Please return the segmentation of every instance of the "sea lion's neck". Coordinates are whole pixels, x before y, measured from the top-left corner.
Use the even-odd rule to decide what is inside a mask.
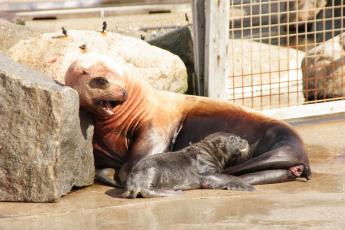
[[[199,152],[198,157],[198,161],[203,163],[200,165],[208,165],[208,167],[214,167],[215,172],[218,173],[223,169],[225,165],[227,160],[225,155],[220,152],[223,150],[219,150],[213,143],[202,140],[203,141],[193,144],[195,145],[193,146],[197,148]]]
[[[113,109],[114,115],[110,117],[106,118],[96,118],[95,123],[96,127],[107,127],[111,126],[111,130],[123,135],[128,136],[134,133],[138,126],[142,125],[149,118],[150,110],[150,95],[153,90],[149,84],[145,82],[141,79],[133,79],[129,77],[126,80],[126,87],[128,94],[127,100],[123,104],[119,105]]]

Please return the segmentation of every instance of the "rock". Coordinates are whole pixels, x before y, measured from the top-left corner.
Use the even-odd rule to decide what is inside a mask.
[[[331,39],[308,51],[302,63],[303,81],[303,88],[305,96],[308,100],[324,99],[327,98],[341,97],[345,95],[345,56],[344,45],[345,33],[343,33]]]
[[[0,201],[9,201],[51,202],[57,200],[62,196],[66,194],[75,186],[80,187],[92,184],[94,179],[94,168],[92,144],[93,127],[85,112],[80,111],[82,119],[79,119],[79,100],[77,92],[70,88],[57,83],[43,75],[20,65],[0,54],[0,177]]]
[[[230,100],[243,105],[257,109],[267,109],[295,105],[299,105],[304,103],[304,99],[302,91],[302,74],[300,68],[302,60],[304,56],[304,52],[294,49],[281,47],[254,42],[246,40],[230,40],[229,45],[230,61],[229,70],[230,76],[227,83],[229,87],[227,91]]]
[[[188,75],[188,88],[187,93],[195,93],[195,87],[193,79],[194,69],[194,55],[192,35],[192,30],[191,26],[185,26],[180,28],[179,28],[152,39],[147,42],[150,44],[159,47],[179,56],[186,66]]]
[[[19,41],[25,39],[31,38],[40,34],[39,32],[33,30],[21,25],[14,24],[5,20],[1,19],[0,20],[0,32],[1,30],[0,37],[0,52],[7,54],[9,48]]]
[[[15,61],[41,71],[59,82],[64,83],[64,76],[67,69],[73,61],[85,52],[98,52],[109,56],[118,62],[123,64],[129,73],[145,79],[154,87],[158,89],[174,91],[175,92],[185,92],[187,88],[187,76],[186,67],[179,57],[169,52],[150,45],[144,41],[114,33],[108,32],[104,33],[93,31],[67,30],[68,36],[64,36],[61,31],[54,33],[47,33],[35,38],[21,41],[14,45],[9,51],[10,55]]]

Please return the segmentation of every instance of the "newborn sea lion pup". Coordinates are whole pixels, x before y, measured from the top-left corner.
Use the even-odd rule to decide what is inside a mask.
[[[180,190],[186,190],[202,188],[215,189],[243,190],[252,191],[254,187],[238,178],[227,174],[221,174],[228,161],[242,161],[249,158],[250,150],[248,142],[238,136],[231,134],[218,132],[208,136],[201,141],[175,152],[167,152],[148,156],[139,161],[132,169],[126,183],[126,191],[121,195],[128,198],[136,198],[139,193],[144,197],[155,197],[175,195]]]

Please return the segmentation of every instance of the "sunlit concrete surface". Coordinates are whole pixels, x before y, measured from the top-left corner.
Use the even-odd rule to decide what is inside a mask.
[[[198,190],[185,192],[183,196],[172,198],[138,199],[132,200],[119,198],[120,190],[100,185],[95,185],[75,191],[62,199],[56,204],[0,203],[0,229],[12,230],[19,229],[112,229],[345,229],[345,140],[345,115],[330,119],[317,119],[307,122],[295,124],[298,131],[305,140],[310,157],[313,174],[312,180],[307,182],[303,180],[281,184],[256,186],[256,192],[242,192],[211,190]]]

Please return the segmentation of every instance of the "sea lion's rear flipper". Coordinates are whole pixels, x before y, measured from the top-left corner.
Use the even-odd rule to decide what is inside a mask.
[[[239,178],[235,176],[224,174],[212,174],[210,175],[206,175],[202,177],[201,182],[201,186],[202,188],[213,189],[220,189],[237,190],[252,191],[256,189],[253,186]]]
[[[304,169],[304,165],[299,165],[292,167],[289,169],[284,169],[264,170],[245,174],[238,176],[244,181],[252,185],[263,184],[267,184],[283,182],[292,181],[294,180],[301,175]]]
[[[96,181],[101,183],[107,185],[119,188],[123,188],[124,187],[120,182],[113,179],[113,175],[110,175],[115,173],[111,172],[114,170],[109,168],[104,168],[102,169],[96,169],[95,175],[95,179]]]

